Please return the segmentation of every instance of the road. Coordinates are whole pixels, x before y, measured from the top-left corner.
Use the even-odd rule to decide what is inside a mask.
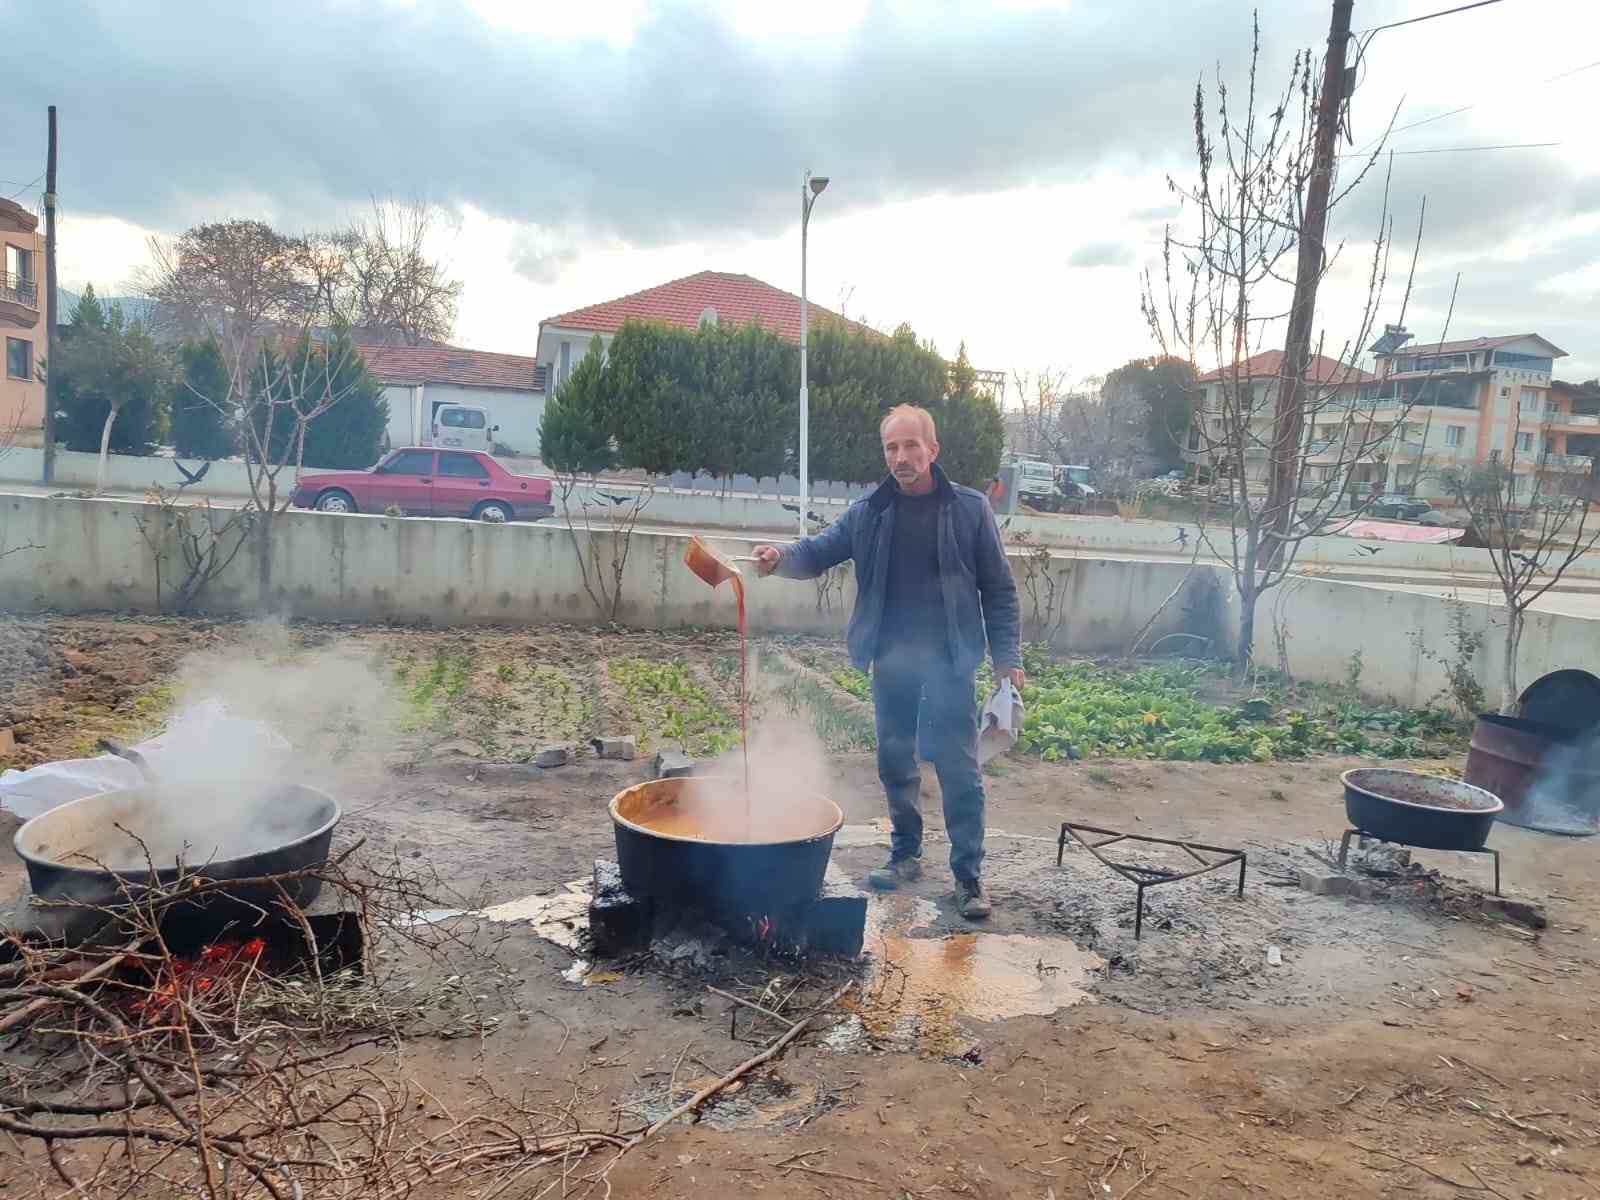
[[[1318,564],[1306,567],[1300,574],[1369,586],[1389,588],[1494,605],[1503,603],[1498,584],[1492,576],[1460,573],[1450,574],[1411,568],[1382,568],[1366,565]],[[1600,579],[1567,579],[1532,605],[1535,610],[1588,618],[1600,618]],[[1188,564],[1191,555],[1091,549],[1052,548],[1052,558],[1068,559],[1084,557],[1113,560]],[[782,541],[793,536],[792,530],[710,529],[698,530],[714,537]],[[38,485],[8,482],[0,485],[0,492],[33,495],[75,495],[79,493]],[[641,533],[683,534],[691,531],[681,524],[641,521],[635,527]],[[209,496],[213,506],[231,508],[244,504],[242,497]],[[107,499],[143,500],[143,493],[108,491]],[[595,528],[604,528],[603,521],[596,519]]]

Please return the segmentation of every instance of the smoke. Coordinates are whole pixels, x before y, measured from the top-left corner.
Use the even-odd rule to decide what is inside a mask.
[[[302,650],[281,623],[263,623],[222,651],[208,651],[187,658],[177,673],[175,717],[147,754],[160,804],[160,820],[139,831],[156,860],[170,862],[180,852],[190,864],[268,848],[308,832],[306,805],[285,805],[286,787],[302,783],[339,796],[342,783],[395,741],[405,706],[384,671],[380,654],[352,640]]]
[[[1520,814],[1520,823],[1542,831],[1575,835],[1600,833],[1600,792],[1595,789],[1600,780],[1600,733],[1590,732],[1570,742],[1552,743],[1541,759],[1538,775],[1527,789]]]

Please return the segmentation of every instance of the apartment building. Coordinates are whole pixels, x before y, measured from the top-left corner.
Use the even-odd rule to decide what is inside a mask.
[[[1265,480],[1283,357],[1281,350],[1269,350],[1254,355],[1232,368],[1214,370],[1196,380],[1194,391],[1194,419],[1185,453],[1186,461],[1227,474],[1236,458],[1231,449],[1232,427],[1240,423],[1236,414],[1243,413],[1249,430],[1243,449],[1246,477],[1257,483]],[[1363,388],[1376,378],[1351,363],[1313,354],[1305,375],[1307,409],[1314,413],[1303,432],[1309,445],[1325,440],[1343,423],[1343,415],[1358,404]],[[1326,428],[1315,415],[1332,414]]]
[[[1553,379],[1554,362],[1567,353],[1536,333],[1500,335],[1438,343],[1409,344],[1410,334],[1391,325],[1373,347],[1377,380],[1363,389],[1361,407],[1376,422],[1387,421],[1396,434],[1385,446],[1386,490],[1411,492],[1434,499],[1445,499],[1438,475],[1443,468],[1501,461],[1512,465],[1515,494],[1529,494],[1537,472],[1588,473],[1600,439],[1600,397]]]
[[[3,254],[3,272],[0,276],[0,336],[4,342],[4,367],[0,374],[0,439],[8,438],[14,430],[23,442],[31,441],[42,427],[46,392],[38,371],[47,341],[43,309],[44,248],[36,217],[13,200],[0,199],[0,244]]]

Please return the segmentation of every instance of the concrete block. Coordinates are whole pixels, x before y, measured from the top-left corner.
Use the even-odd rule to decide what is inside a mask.
[[[633,761],[637,756],[637,745],[636,738],[632,736],[615,737],[603,736],[593,738],[590,743],[598,757],[602,759],[625,761]]]
[[[804,911],[801,917],[801,927],[795,940],[807,951],[814,953],[854,957],[862,952],[868,898],[865,892],[846,881],[825,881],[821,894]]]
[[[595,860],[593,878],[593,899],[589,908],[591,947],[596,956],[609,957],[637,948],[648,942],[651,935],[654,913],[652,904],[648,899],[635,896],[624,887],[619,866],[608,860]]]
[[[1377,891],[1372,884],[1344,874],[1301,869],[1299,873],[1299,886],[1304,890],[1316,895],[1361,899],[1371,899]]]
[[[654,760],[654,774],[656,779],[683,777],[693,774],[696,768],[695,760],[680,752],[663,750],[657,753]]]
[[[534,766],[541,768],[553,768],[566,765],[571,759],[570,747],[563,745],[544,746],[536,752],[531,761]]]

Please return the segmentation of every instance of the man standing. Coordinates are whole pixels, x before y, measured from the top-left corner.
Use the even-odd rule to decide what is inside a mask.
[[[893,830],[891,857],[867,877],[873,886],[889,890],[920,877],[923,826],[917,753],[919,719],[940,784],[959,909],[969,919],[987,918],[991,908],[982,886],[985,794],[977,756],[978,723],[974,676],[987,648],[998,674],[1009,677],[1020,692],[1024,682],[1019,653],[1019,609],[1016,590],[993,513],[983,493],[951,483],[936,463],[939,449],[933,417],[925,409],[901,404],[884,417],[879,431],[890,477],[821,533],[783,547],[761,546],[755,550],[760,574],[812,579],[849,558],[854,560],[858,591],[846,638],[855,665],[872,673],[880,778],[886,790]]]

